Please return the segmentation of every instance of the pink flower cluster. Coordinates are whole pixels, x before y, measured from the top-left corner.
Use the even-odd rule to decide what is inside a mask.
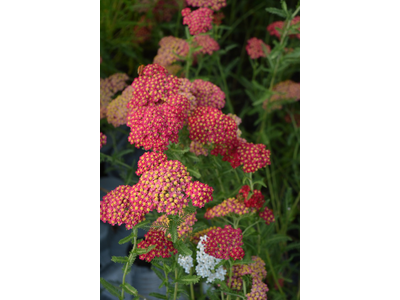
[[[201,155],[208,156],[208,150],[202,143],[195,141],[191,141],[189,151],[193,153],[197,156]]]
[[[273,213],[273,211],[267,207],[265,207],[264,211],[260,212],[259,215],[263,220],[264,218],[265,223],[268,225],[272,222],[276,221],[275,220]]]
[[[130,78],[126,74],[122,73],[116,73],[104,79],[100,77],[100,118],[106,117],[107,109],[108,104],[110,103],[115,93],[122,90],[127,86],[126,81]]]
[[[212,27],[213,14],[213,10],[206,8],[200,8],[192,12],[190,8],[186,8],[182,10],[183,22],[184,25],[188,25],[190,34],[195,35],[209,31]]]
[[[199,53],[212,55],[213,52],[218,50],[220,49],[219,45],[211,36],[207,35],[198,35],[194,37],[194,41],[193,46],[194,48],[198,47],[202,47],[203,48],[199,50],[194,52],[193,55],[196,57]]]
[[[185,40],[171,36],[167,36],[162,38],[159,43],[160,47],[158,50],[157,54],[154,59],[153,62],[162,66],[166,67],[173,64],[174,62],[183,60],[178,56],[186,57],[189,51],[189,44]]]
[[[107,139],[106,135],[101,132],[100,133],[100,148],[101,150],[102,146],[106,144],[107,143]]]
[[[184,237],[191,233],[193,229],[192,227],[197,220],[195,216],[197,214],[195,213],[185,215],[182,213],[179,214],[183,217],[182,221],[177,228],[178,238],[180,238]],[[166,231],[169,226],[169,221],[168,217],[165,214],[161,216],[152,224],[152,227],[162,231],[166,234]],[[167,236],[169,238],[171,238],[170,232]]]
[[[260,190],[255,190],[253,191],[253,195],[248,200],[248,195],[250,191],[250,188],[247,184],[240,189],[238,193],[237,198],[240,198],[240,194],[244,199],[244,205],[247,207],[259,209],[262,207],[265,202],[264,197],[261,192]]]
[[[239,246],[243,245],[242,238],[242,232],[240,228],[234,230],[231,225],[227,225],[223,228],[218,227],[207,232],[207,240],[205,243],[205,252],[213,257],[227,260],[231,257],[235,260],[242,259],[244,256],[244,250]]]
[[[137,175],[141,175],[143,173],[151,170],[157,167],[167,160],[167,156],[163,153],[151,152],[145,152],[139,159],[138,164],[138,168],[136,172]]]
[[[300,84],[290,80],[285,80],[287,81],[280,82],[273,87],[271,91],[275,92],[270,98],[265,100],[263,104],[263,108],[272,110],[275,109],[281,109],[282,105],[278,102],[279,103],[275,103],[275,102],[283,100],[298,101],[300,98]]]
[[[280,39],[281,37],[281,32],[285,24],[285,22],[283,21],[277,21],[273,23],[271,23],[267,28],[267,32],[268,30],[271,36],[273,36],[274,35]],[[292,26],[299,23],[300,21],[300,16],[296,16],[291,22],[291,26]],[[289,34],[289,37],[293,38],[296,37],[299,39],[300,39],[300,33],[298,33],[293,34]],[[299,32],[300,31],[300,27],[298,27]]]
[[[207,211],[204,216],[206,219],[210,219],[227,215],[231,213],[240,215],[247,214],[255,210],[253,208],[253,210],[245,206],[244,202],[239,200],[235,198],[229,198],[225,200],[222,203],[215,206],[208,210]]]
[[[119,225],[125,224],[127,229],[131,229],[131,228],[145,219],[144,217],[145,213],[139,210],[134,210],[132,205],[131,198],[131,186],[120,186],[105,195],[100,203],[100,219],[105,223],[107,222],[112,225]]]
[[[227,282],[230,287],[239,291],[242,287],[242,276],[246,275],[250,275],[252,278],[252,287],[250,293],[246,294],[248,300],[267,300],[266,292],[269,290],[267,285],[263,281],[267,274],[265,267],[265,262],[261,258],[256,256],[252,256],[253,263],[245,265],[237,265],[233,266],[232,278],[231,282]]]
[[[213,200],[212,194],[214,189],[206,184],[196,181],[194,182],[190,182],[186,190],[186,194],[189,195],[192,200],[192,204],[197,207],[202,208],[205,204]]]
[[[263,42],[263,41],[254,37],[250,39],[247,42],[246,50],[251,59],[256,59],[260,57],[266,57],[266,55],[264,51],[263,46],[266,48],[267,53],[269,53],[271,51],[271,47]]]
[[[132,86],[128,86],[122,93],[122,94],[115,99],[108,105],[106,114],[108,123],[112,124],[115,128],[121,125],[126,124],[127,112],[128,114],[127,104],[130,100],[132,96],[133,91],[133,87]]]
[[[170,142],[174,143],[178,143],[178,133],[186,121],[190,105],[188,99],[179,93],[180,82],[178,78],[172,75],[167,75],[167,70],[163,67],[157,64],[152,64],[146,66],[140,76],[134,80],[132,84],[133,90],[133,95],[127,106],[128,108],[127,125],[131,130],[128,141],[138,147],[143,147],[147,150],[162,151],[166,150]]]
[[[201,79],[197,79],[193,81],[193,94],[196,98],[197,106],[204,106],[211,107],[219,109],[223,108],[225,104],[225,93],[217,86],[210,82]]]
[[[171,257],[171,252],[176,255],[177,251],[174,247],[173,243],[166,238],[163,231],[155,229],[150,229],[145,235],[145,240],[141,241],[136,247],[145,249],[153,245],[156,245],[156,247],[147,253],[139,256],[140,260],[145,260],[149,262],[155,257],[161,257],[166,258]]]
[[[194,7],[209,7],[214,10],[217,11],[226,6],[226,0],[186,0],[187,4]]]

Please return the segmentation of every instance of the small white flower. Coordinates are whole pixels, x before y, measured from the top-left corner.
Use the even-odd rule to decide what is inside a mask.
[[[179,254],[178,259],[178,264],[182,266],[187,274],[190,274],[190,268],[193,267],[193,259],[190,255],[188,256],[183,256]]]

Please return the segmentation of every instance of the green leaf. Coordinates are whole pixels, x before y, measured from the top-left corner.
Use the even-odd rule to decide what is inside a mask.
[[[100,281],[101,283],[107,291],[108,291],[113,295],[120,299],[120,291],[112,284],[106,281],[105,279],[101,278],[100,277]]]
[[[178,241],[175,245],[179,253],[185,256],[191,256],[192,254],[192,250],[187,247],[187,245],[185,245],[182,241]]]
[[[276,244],[280,242],[284,242],[290,240],[288,241],[292,240],[291,238],[285,235],[280,234],[276,234],[274,235],[266,241],[265,245],[270,246],[274,244]]]
[[[128,283],[125,283],[121,285],[122,289],[128,293],[132,295],[136,296],[138,295],[138,291],[132,286]]]
[[[199,172],[197,168],[193,169],[188,167],[189,168],[187,168],[190,174],[191,175],[192,175],[197,178],[201,178],[201,174]]]
[[[258,181],[256,181],[252,184],[256,185],[254,184],[258,183],[262,186],[266,187],[267,188],[266,184],[262,181],[260,180]]]
[[[116,256],[112,256],[112,259],[111,260],[116,263],[124,263],[128,262],[128,257]]]
[[[120,245],[129,242],[135,237],[134,232],[131,232],[130,235],[122,239],[118,242]]]
[[[287,15],[284,11],[280,9],[274,8],[270,7],[272,8],[266,8],[265,10],[270,13],[275,14],[284,18],[288,17],[287,16]]]
[[[140,223],[135,226],[133,227],[137,229],[139,228],[142,228],[148,225],[150,222],[149,220],[146,220]]]
[[[165,280],[165,276],[161,273],[161,271],[153,267],[151,268],[154,272],[162,281]]]
[[[150,251],[156,247],[156,245],[153,245],[149,246],[150,247],[144,249],[142,248],[137,248],[133,251],[137,254],[140,255],[148,253]]]
[[[193,275],[186,275],[176,280],[176,282],[178,282],[182,284],[186,284],[186,285],[199,282],[201,276]]]
[[[169,229],[171,236],[172,242],[175,243],[176,243],[178,237],[177,230],[177,226],[175,222],[172,222],[172,223]]]
[[[148,296],[152,296],[160,299],[164,299],[167,300],[167,296],[157,293],[153,292],[148,294],[150,295]]]

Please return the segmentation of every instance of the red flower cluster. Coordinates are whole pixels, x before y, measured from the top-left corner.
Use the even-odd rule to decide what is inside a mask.
[[[158,50],[157,55],[154,59],[153,62],[162,66],[166,67],[172,64],[177,61],[183,60],[178,56],[182,56],[184,57],[188,54],[189,50],[189,45],[185,40],[171,36],[167,36],[162,38],[159,43],[160,47]]]
[[[274,214],[273,216],[273,211],[271,210],[267,207],[265,207],[264,211],[259,213],[259,216],[263,219],[264,219],[266,224],[269,225],[270,223],[275,221]]]
[[[220,49],[219,45],[213,38],[208,35],[198,35],[194,37],[194,41],[193,46],[194,48],[199,47],[199,46],[203,48],[193,53],[194,57],[201,53],[203,54],[207,54],[212,55],[213,52],[218,50]]]
[[[145,172],[153,169],[158,167],[163,162],[167,161],[167,157],[164,153],[150,152],[145,152],[139,159],[138,164],[138,168],[136,172],[137,175],[140,175]]]
[[[206,8],[200,8],[192,12],[190,8],[186,8],[181,11],[183,18],[183,24],[189,26],[189,30],[191,35],[195,35],[209,31],[212,27],[213,14],[213,10]]]
[[[267,32],[268,30],[271,36],[273,36],[274,35],[280,39],[281,35],[281,32],[285,24],[285,22],[283,21],[277,21],[273,23],[271,23],[267,28]],[[300,22],[300,16],[296,16],[291,22],[291,26],[292,26]],[[300,35],[299,33],[297,34],[289,34],[289,37],[293,38],[296,37],[299,39],[300,39]],[[298,27],[299,32],[300,31],[300,27]]]
[[[247,214],[253,211],[247,207],[246,207],[244,202],[239,200],[235,198],[229,198],[225,200],[222,203],[215,206],[208,210],[207,211],[204,216],[207,219],[211,219],[217,217],[221,217],[229,214],[230,213],[236,214],[240,215]]]
[[[140,255],[139,257],[141,260],[145,260],[149,262],[155,257],[161,257],[166,258],[171,257],[171,252],[176,255],[177,251],[174,247],[172,242],[167,239],[162,231],[154,229],[150,229],[145,235],[145,240],[141,241],[136,247],[145,249],[153,245],[156,245],[156,247],[145,254]]]
[[[234,230],[231,225],[227,225],[223,228],[217,227],[216,229],[210,230],[207,234],[207,240],[205,244],[205,252],[213,257],[227,260],[231,257],[235,260],[244,258],[244,250],[239,246],[243,245],[242,238],[242,232],[240,228]]]
[[[189,195],[192,200],[192,204],[197,207],[202,208],[205,204],[213,200],[212,194],[214,189],[206,184],[196,181],[194,182],[190,182],[186,190],[186,194]]]
[[[194,7],[209,7],[214,10],[217,11],[226,6],[226,0],[186,0],[187,4]]]
[[[218,109],[222,109],[225,104],[225,93],[217,86],[210,82],[201,79],[197,79],[193,81],[193,87],[194,89],[193,94],[196,98],[197,106],[204,106],[213,107]]]
[[[262,207],[265,201],[263,196],[260,190],[255,190],[253,191],[253,195],[248,200],[248,195],[250,191],[250,187],[248,185],[244,185],[239,191],[237,197],[242,194],[244,198],[244,205],[247,207],[259,209]]]
[[[119,225],[125,224],[127,229],[131,229],[131,228],[145,219],[144,216],[146,212],[133,209],[132,202],[130,198],[131,188],[130,186],[120,186],[105,195],[100,203],[100,219],[105,223],[107,222],[112,225]]]
[[[107,140],[107,139],[106,135],[101,132],[100,133],[100,148],[101,150],[102,146],[106,144]]]
[[[268,53],[271,51],[271,47],[263,42],[263,41],[254,37],[250,39],[247,42],[246,50],[251,59],[256,59],[260,57],[266,57],[266,55],[264,51],[263,46],[265,47]]]
[[[132,82],[133,94],[131,99],[128,103],[128,110],[127,125],[131,130],[128,141],[138,147],[143,147],[147,150],[152,149],[156,151],[166,151],[170,141],[174,143],[178,143],[178,133],[186,121],[188,112],[190,105],[188,99],[179,93],[180,82],[178,78],[172,75],[167,76],[167,70],[163,67],[157,64],[152,64],[145,67],[142,74]]]
[[[211,226],[213,227],[210,227],[200,231],[193,234],[190,239],[193,243],[197,245],[200,240],[200,236],[201,237],[208,234],[208,232],[217,228],[216,226]]]

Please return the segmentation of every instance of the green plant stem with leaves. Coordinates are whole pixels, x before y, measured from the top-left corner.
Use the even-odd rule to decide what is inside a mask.
[[[125,266],[122,281],[122,285],[126,284],[125,283],[125,279],[128,272],[129,266],[129,262],[133,260],[133,259],[136,255],[137,254],[133,251],[136,249],[137,238],[137,235],[138,229],[136,228],[133,229],[134,237],[134,244],[133,249],[132,249],[128,258],[128,261]],[[121,299],[124,299],[124,289],[122,289],[121,292]]]

